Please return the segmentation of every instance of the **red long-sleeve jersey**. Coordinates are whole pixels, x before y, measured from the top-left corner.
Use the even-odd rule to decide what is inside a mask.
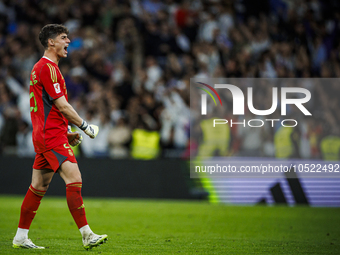
[[[64,143],[68,143],[67,136],[67,130],[68,122],[52,101],[64,95],[68,101],[65,81],[57,65],[46,57],[42,57],[35,65],[31,73],[30,82],[30,105],[31,117],[33,128],[33,142],[36,153],[42,153]]]

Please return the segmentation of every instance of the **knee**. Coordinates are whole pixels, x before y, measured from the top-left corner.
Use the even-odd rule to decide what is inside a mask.
[[[73,182],[82,182],[82,180],[81,176],[77,176],[74,180]]]
[[[82,182],[82,178],[80,172],[79,172],[76,174],[72,175],[70,179],[69,178],[69,183],[80,182]]]
[[[62,165],[58,172],[66,184],[77,182],[82,182],[81,174],[78,167],[77,163],[73,163],[69,161],[65,161]]]
[[[50,183],[49,182],[47,183],[48,182],[41,183],[32,181],[31,186],[32,184],[33,188],[38,189],[36,190],[47,191],[48,188]]]
[[[82,182],[82,177],[80,171],[77,171],[79,172],[75,175],[74,179],[75,177],[75,181],[73,182]]]

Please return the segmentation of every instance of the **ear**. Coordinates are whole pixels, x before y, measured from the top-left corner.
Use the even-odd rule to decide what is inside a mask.
[[[48,41],[48,45],[53,46],[55,45],[53,44],[55,44],[53,39],[51,38],[49,38]]]

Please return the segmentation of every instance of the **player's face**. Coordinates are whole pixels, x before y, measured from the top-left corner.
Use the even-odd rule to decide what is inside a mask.
[[[66,58],[67,56],[67,47],[68,47],[70,42],[69,38],[68,38],[66,33],[62,33],[56,37],[54,41],[55,43],[55,47],[57,55],[61,58],[61,57]]]

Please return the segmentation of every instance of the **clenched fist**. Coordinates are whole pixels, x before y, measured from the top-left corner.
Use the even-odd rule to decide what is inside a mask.
[[[80,133],[76,132],[69,133],[69,132],[67,133],[68,143],[73,147],[80,144],[83,139],[82,135]]]

